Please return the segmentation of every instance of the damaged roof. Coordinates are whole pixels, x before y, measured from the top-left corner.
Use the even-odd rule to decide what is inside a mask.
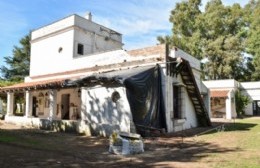
[[[11,91],[18,90],[22,90],[27,89],[25,90],[38,89],[43,89],[53,87],[59,87],[63,86],[66,80],[64,79],[53,79],[49,80],[38,81],[30,82],[20,83],[10,86],[8,86],[0,88],[0,92]]]

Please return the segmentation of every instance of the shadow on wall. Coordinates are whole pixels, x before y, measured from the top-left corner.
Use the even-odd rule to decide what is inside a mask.
[[[104,101],[102,102],[99,97],[96,96],[94,92],[92,92],[92,93],[88,91],[87,93],[89,98],[87,105],[89,107],[83,107],[82,111],[85,113],[86,119],[86,124],[90,126],[91,135],[97,135],[108,136],[114,132],[117,131],[130,131],[129,128],[132,121],[132,118],[130,114],[130,109],[128,112],[125,106],[124,108],[124,102],[121,97],[115,102],[112,101],[111,97],[104,97]],[[109,92],[108,88],[106,92]]]

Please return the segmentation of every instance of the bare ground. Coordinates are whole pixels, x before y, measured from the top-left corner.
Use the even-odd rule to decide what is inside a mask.
[[[5,123],[0,120],[0,137],[3,136],[7,138],[1,141],[0,142],[0,167],[3,168],[9,167],[14,168],[22,167],[26,168],[47,167],[73,167],[77,168],[84,167],[166,167],[210,167],[214,166],[214,161],[207,160],[207,155],[218,153],[231,153],[238,150],[236,147],[222,147],[216,143],[212,143],[197,141],[194,135],[209,129],[210,128],[196,128],[176,134],[169,134],[161,137],[145,138],[145,152],[141,154],[125,156],[109,154],[108,150],[109,144],[108,138],[96,137],[88,137],[75,134],[62,133],[58,133],[40,130],[23,128],[15,125]]]

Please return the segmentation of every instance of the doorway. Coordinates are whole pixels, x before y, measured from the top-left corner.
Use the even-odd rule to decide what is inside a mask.
[[[37,117],[36,113],[37,105],[37,99],[34,95],[33,97],[32,108],[32,116]]]
[[[65,120],[69,120],[70,116],[69,112],[70,98],[70,94],[62,94],[61,101],[61,119]]]
[[[258,116],[260,116],[260,100],[256,101],[253,101],[253,115]]]

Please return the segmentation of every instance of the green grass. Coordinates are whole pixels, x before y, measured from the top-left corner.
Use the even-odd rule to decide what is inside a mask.
[[[40,146],[40,142],[36,140],[29,138],[24,137],[23,135],[17,134],[10,132],[0,131],[0,142],[5,143],[16,144],[24,146]]]
[[[3,135],[0,135],[0,142],[3,142],[8,143],[6,142],[10,143],[8,142],[13,142],[17,141],[17,138],[15,137]]]
[[[212,167],[231,168],[260,168],[260,118],[247,118],[245,119],[241,119],[234,121],[236,122],[225,126],[225,130],[221,132],[215,131],[205,135],[200,136],[199,139],[200,141],[213,143],[219,145],[219,148],[224,149],[231,149],[231,152],[221,152],[211,153],[208,159],[212,161],[213,164]]]

